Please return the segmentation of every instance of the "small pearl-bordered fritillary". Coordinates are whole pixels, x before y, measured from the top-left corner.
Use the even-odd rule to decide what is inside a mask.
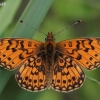
[[[4,38],[0,39],[0,65],[5,68],[9,70],[13,70],[19,67],[19,68],[15,76],[17,81],[19,85],[20,86],[25,89],[34,92],[41,91],[47,88],[51,88],[51,87],[56,90],[62,92],[67,92],[72,91],[79,88],[83,83],[85,78],[85,75],[82,69],[80,68],[82,67],[88,70],[91,70],[96,68],[100,66],[100,38],[81,38],[66,40],[56,43],[55,44],[54,38],[54,34],[53,36],[51,32],[49,32],[45,40],[45,43],[40,42],[40,41],[28,39],[18,38]]]

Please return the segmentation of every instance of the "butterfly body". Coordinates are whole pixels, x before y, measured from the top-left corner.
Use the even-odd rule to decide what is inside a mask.
[[[53,37],[52,33],[48,33],[48,35],[45,42],[46,56],[46,79],[47,87],[50,88],[51,87],[52,79],[53,72],[54,68],[53,69],[54,65],[54,57],[56,50],[56,44],[53,38]]]
[[[48,89],[52,87],[54,89],[61,92],[69,92],[79,88],[83,83],[85,79],[85,75],[82,69],[80,68],[82,67],[88,70],[91,70],[96,68],[100,66],[100,38],[81,38],[66,40],[56,43],[54,40],[54,34],[53,36],[51,32],[49,32],[46,38],[45,43],[35,40],[19,38],[6,38],[0,39],[0,65],[5,68],[9,70],[11,70],[15,69],[19,67],[15,76],[17,81],[19,85],[20,86],[25,89],[30,91],[35,92],[41,91],[47,88],[49,88]]]

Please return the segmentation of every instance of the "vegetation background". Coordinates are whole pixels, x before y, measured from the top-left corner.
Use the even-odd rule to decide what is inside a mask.
[[[0,0],[0,34],[0,38],[9,37],[15,37],[30,38],[38,40],[44,42],[45,36],[44,34],[34,31],[36,30],[30,28],[30,27],[31,26],[39,30],[40,30],[45,33],[51,32],[56,33],[72,24],[78,20],[82,19],[82,22],[60,33],[55,36],[57,42],[60,41],[67,39],[83,37],[100,37],[100,0],[50,0]],[[100,100],[100,85],[95,82],[91,80],[86,78],[86,80],[83,86],[79,89],[72,92],[66,93],[57,92],[51,89],[50,90],[46,90],[42,92],[34,93],[26,91],[19,87],[16,81],[15,80],[14,75],[16,71],[11,72],[6,70],[2,68],[0,68],[0,100],[95,100]],[[100,81],[100,68],[97,69],[92,71],[85,71],[87,77],[90,77],[99,81]],[[20,19],[24,20],[24,21],[30,25],[30,26],[27,26],[25,24],[21,24],[19,21]],[[4,1],[6,5],[4,6],[1,5]]]

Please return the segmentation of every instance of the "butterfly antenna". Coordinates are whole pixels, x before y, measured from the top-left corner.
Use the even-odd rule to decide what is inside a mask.
[[[47,36],[46,34],[34,28],[27,23],[22,20],[20,20],[20,22],[26,24],[26,25],[31,27],[33,29],[37,31],[46,35]]]
[[[62,30],[58,32],[53,35],[54,37],[57,33],[58,34],[67,29],[81,22],[81,20],[79,20],[77,21],[71,25]]]

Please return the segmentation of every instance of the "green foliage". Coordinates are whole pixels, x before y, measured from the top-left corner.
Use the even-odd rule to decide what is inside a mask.
[[[44,34],[37,32],[33,29],[29,27],[31,26],[47,34],[47,32],[51,32],[56,33],[72,24],[76,21],[81,19],[82,21],[81,23],[74,26],[60,33],[55,36],[56,40],[57,41],[61,41],[66,39],[82,37],[100,37],[100,27],[99,29],[100,23],[100,1],[98,0],[95,1],[91,0],[54,0],[54,3],[53,0],[19,0],[13,1],[15,0],[7,0],[5,1],[7,5],[5,6],[0,7],[0,37],[12,37],[33,38],[37,40],[42,41],[44,42],[44,38],[45,38]],[[46,90],[42,92],[34,93],[29,92],[22,89],[17,85],[17,83],[14,78],[14,73],[17,71],[11,72],[10,72],[2,68],[0,68],[0,100],[31,100],[29,99],[36,100],[86,100],[99,100],[100,98],[99,94],[100,90],[100,86],[99,85],[92,81],[86,80],[83,86],[79,89],[75,91],[68,93],[63,93],[57,92],[51,89],[52,90]],[[99,75],[100,71],[100,67],[96,70],[92,71],[89,72],[85,71],[86,74],[99,81],[100,81]],[[19,20],[21,20],[21,18],[24,22],[29,24],[29,26],[20,23]],[[92,80],[91,78],[88,79]]]

